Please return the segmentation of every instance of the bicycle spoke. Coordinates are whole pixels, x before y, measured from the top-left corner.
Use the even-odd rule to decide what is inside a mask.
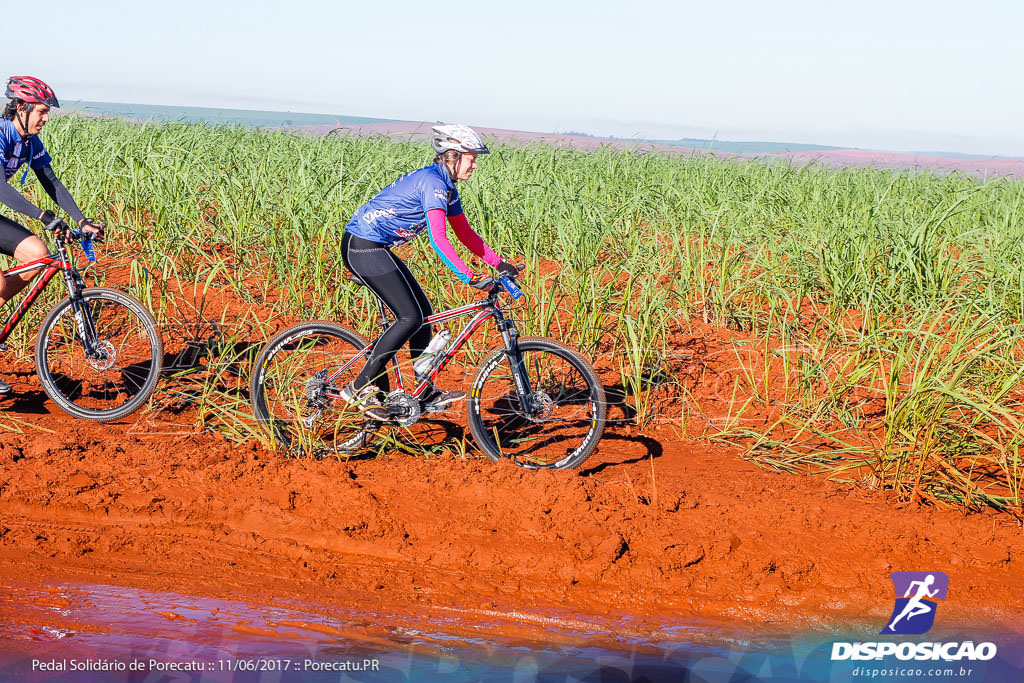
[[[98,289],[84,291],[85,320],[92,320],[90,339],[83,340],[72,303],[65,302],[53,311],[45,322],[37,347],[37,367],[45,389],[61,408],[78,417],[101,420],[115,419],[131,412],[141,406],[155,387],[158,378],[162,351],[152,318],[138,302],[115,290]]]
[[[603,393],[587,365],[569,351],[549,342],[537,348],[525,341],[520,347],[531,392],[532,410],[525,410],[519,395],[512,368],[501,352],[485,361],[475,384],[479,391],[470,404],[470,421],[476,437],[490,454],[511,458],[518,464],[530,467],[572,467],[585,459],[600,436],[599,425],[603,426]]]
[[[320,326],[306,331],[302,336],[284,343],[272,340],[257,363],[258,370],[253,383],[253,401],[258,419],[269,428],[278,444],[294,453],[320,457],[329,453],[347,454],[360,449],[371,426],[362,413],[338,397],[342,388],[355,378],[361,366],[359,361],[361,348],[366,345],[352,333],[333,326]],[[274,339],[285,339],[294,332],[288,330]]]

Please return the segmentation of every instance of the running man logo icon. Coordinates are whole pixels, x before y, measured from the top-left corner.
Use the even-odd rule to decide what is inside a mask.
[[[923,634],[933,627],[938,601],[946,599],[949,582],[948,576],[944,572],[934,571],[930,572],[894,572],[890,574],[895,590],[895,603],[892,614],[881,634],[900,634],[904,635]]]

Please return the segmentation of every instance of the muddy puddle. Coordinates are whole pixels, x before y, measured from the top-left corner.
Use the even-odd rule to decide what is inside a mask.
[[[712,622],[657,623],[629,618],[582,618],[564,614],[478,609],[429,608],[400,617],[295,604],[257,604],[241,599],[215,599],[96,584],[70,583],[42,586],[0,584],[0,680],[45,681],[428,681],[583,681],[681,680],[846,681],[864,680],[858,662],[832,662],[833,641],[874,639],[871,633],[789,635]],[[982,664],[958,680],[1009,680],[1021,663],[1019,649]],[[884,680],[918,680],[917,672],[908,668],[909,676],[889,675]],[[959,663],[944,665],[960,673]]]

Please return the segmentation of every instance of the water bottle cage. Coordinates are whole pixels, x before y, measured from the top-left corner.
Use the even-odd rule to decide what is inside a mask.
[[[417,359],[413,365],[414,373],[419,383],[425,380],[440,364],[444,356],[444,353],[448,346],[451,340],[451,335],[447,330],[443,330],[433,337],[422,355]]]
[[[443,356],[441,350],[430,353],[426,353],[418,359],[414,366],[414,372],[417,382],[421,382],[428,378],[433,371],[438,367]]]

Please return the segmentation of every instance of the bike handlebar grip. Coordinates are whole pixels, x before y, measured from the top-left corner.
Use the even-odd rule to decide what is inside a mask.
[[[101,243],[105,241],[105,231],[108,226],[107,222],[102,222],[94,220],[88,220],[87,222],[99,231],[91,234],[90,238],[92,241]],[[87,234],[82,231],[82,232],[83,237]],[[81,225],[79,229],[81,232]]]
[[[495,284],[494,279],[488,276],[483,278],[475,283],[471,283],[476,289],[486,290],[492,287]]]
[[[44,226],[44,230],[51,231],[55,229],[62,223],[63,223],[62,219],[58,218],[54,218],[52,221]]]

